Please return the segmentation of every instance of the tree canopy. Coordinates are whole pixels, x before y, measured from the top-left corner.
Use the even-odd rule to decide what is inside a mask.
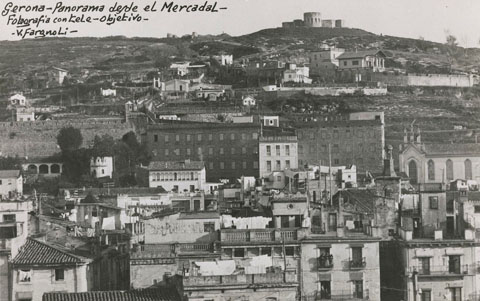
[[[70,126],[71,127],[66,127],[62,128],[57,136],[57,143],[62,151],[63,152],[76,150],[77,149],[82,145],[83,141],[83,137],[80,130]]]

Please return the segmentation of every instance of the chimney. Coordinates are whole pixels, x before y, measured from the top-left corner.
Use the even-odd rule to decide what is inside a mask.
[[[416,142],[419,144],[421,144],[421,133],[420,128],[417,128],[417,133]]]
[[[392,145],[388,145],[385,150],[386,152],[386,157],[384,161],[384,167],[383,176],[394,177],[396,177],[397,176],[394,170],[393,150],[393,146]]]
[[[408,129],[404,128],[404,143],[408,143],[408,135],[407,130]]]

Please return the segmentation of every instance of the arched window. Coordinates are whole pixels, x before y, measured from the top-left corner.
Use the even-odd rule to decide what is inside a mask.
[[[177,178],[177,173],[175,171],[174,175],[174,179],[176,182]]]
[[[465,179],[468,180],[472,180],[472,164],[470,160],[468,159],[466,159],[464,163],[465,173]]]
[[[33,174],[37,174],[38,170],[37,171],[37,166],[33,164],[32,164],[28,166],[28,172]]]
[[[59,174],[60,172],[60,165],[56,164],[52,164],[54,165],[51,165],[50,169],[51,173],[55,174]]]
[[[434,160],[429,160],[428,163],[428,180],[430,180],[434,181],[435,179],[435,165],[433,161]]]
[[[43,165],[40,165],[39,169],[39,173],[42,174],[48,174],[49,172],[49,166],[45,164],[41,164]]]
[[[448,159],[446,162],[446,177],[447,181],[452,181],[454,178],[453,164],[452,160]]]
[[[410,183],[415,184],[419,183],[418,182],[418,178],[417,165],[415,161],[413,160],[411,160],[408,165],[408,170],[409,174],[408,175],[410,179]]]

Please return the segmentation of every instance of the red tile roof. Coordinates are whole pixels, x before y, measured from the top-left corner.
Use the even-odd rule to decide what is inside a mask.
[[[111,301],[179,301],[181,300],[175,289],[168,288],[156,288],[154,289],[146,289],[126,291],[94,291],[78,293],[61,293],[57,292],[45,293],[43,296],[42,301]]]
[[[49,266],[52,265],[73,265],[85,263],[88,259],[75,255],[69,253],[47,244],[30,238],[28,238],[25,244],[20,248],[18,253],[12,261],[14,265],[32,266],[45,265]]]

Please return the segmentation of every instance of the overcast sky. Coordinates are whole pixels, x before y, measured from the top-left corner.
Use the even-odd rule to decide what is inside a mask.
[[[194,31],[200,34],[218,34],[224,32],[234,36],[255,32],[261,29],[281,26],[281,22],[302,18],[305,11],[317,11],[322,13],[322,19],[345,19],[347,27],[360,28],[374,33],[414,38],[421,36],[428,40],[444,42],[446,30],[457,37],[460,44],[478,48],[480,37],[480,0],[474,0],[218,0],[218,6],[224,6],[228,8],[217,13],[157,13],[149,15],[149,21],[140,23],[126,23],[110,26],[93,24],[69,25],[79,31],[71,36],[106,36],[113,35],[163,37],[168,33],[179,35],[187,34]],[[6,26],[7,18],[0,16],[0,40],[18,39],[11,35],[15,28]],[[64,5],[96,4],[103,3],[110,6],[117,0],[63,0]],[[18,5],[49,4],[54,6],[59,0],[9,0]],[[178,4],[204,3],[205,0],[177,0]],[[153,2],[155,0],[136,0],[136,4],[142,7]],[[130,4],[130,0],[118,0],[122,4]],[[2,11],[7,0],[1,0]],[[162,5],[163,1],[157,1],[157,7]]]

